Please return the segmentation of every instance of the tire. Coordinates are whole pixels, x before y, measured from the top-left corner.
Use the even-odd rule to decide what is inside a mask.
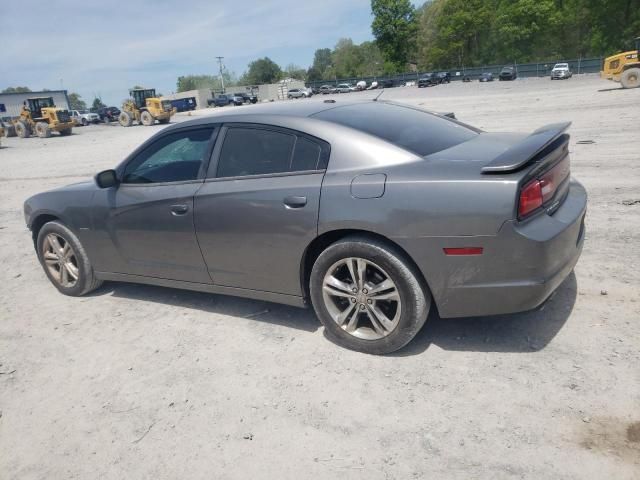
[[[83,118],[81,122],[83,126],[87,126],[88,124],[88,122],[86,118]]]
[[[24,121],[23,120],[19,120],[14,124],[15,126],[15,131],[17,136],[21,138],[26,138],[30,136],[31,136],[31,131],[28,124]]]
[[[59,132],[61,136],[70,136],[72,133],[72,128],[69,128],[65,129],[59,131],[61,132]]]
[[[51,130],[49,126],[46,122],[37,122],[35,125],[35,132],[38,137],[43,138],[47,138],[51,137]]]
[[[74,233],[58,220],[46,223],[40,230],[36,242],[37,255],[45,273],[53,285],[62,293],[69,296],[81,296],[99,287],[103,282],[95,278],[94,272],[84,248]],[[58,245],[62,249],[56,249],[48,239],[51,235],[58,239]],[[60,258],[66,260],[65,264],[71,267],[64,267],[66,275],[61,274]],[[67,243],[70,247],[66,254],[61,253],[67,248]],[[61,280],[64,275],[68,281],[66,284]],[[60,251],[60,256],[54,253],[52,251]],[[73,275],[77,276],[74,282]]]
[[[632,68],[623,72],[621,76],[621,83],[624,88],[636,88],[640,87],[640,68]]]
[[[363,236],[357,235],[348,237],[331,245],[320,254],[313,266],[310,278],[310,294],[314,310],[324,327],[325,335],[336,344],[355,351],[378,355],[391,353],[403,347],[413,339],[423,326],[427,318],[431,303],[431,295],[413,266],[398,249],[378,240]],[[346,263],[355,258],[365,264],[365,282],[364,286],[353,280]],[[393,299],[387,300],[379,298],[380,292],[391,292],[386,289],[373,293],[374,289],[379,289],[385,278],[392,282]],[[326,279],[342,278],[340,285],[347,286],[346,290],[334,290],[326,287]],[[345,314],[349,309],[352,313],[342,325],[338,324],[340,314]],[[373,322],[371,315],[378,318],[384,310],[385,322]],[[382,328],[386,321],[387,328]]]
[[[141,123],[145,126],[150,126],[154,125],[155,121],[154,117],[153,117],[149,111],[146,110],[141,112],[140,119]]]
[[[132,125],[133,121],[133,117],[129,112],[123,111],[119,114],[118,120],[121,126],[125,127],[129,127]]]
[[[5,135],[7,138],[14,137],[16,136],[16,132],[15,125],[11,124],[5,126]]]

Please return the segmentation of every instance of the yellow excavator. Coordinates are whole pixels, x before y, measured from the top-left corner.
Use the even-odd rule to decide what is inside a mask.
[[[12,121],[13,130],[18,137],[26,138],[35,133],[39,138],[46,138],[50,137],[52,131],[59,132],[61,136],[71,135],[74,124],[68,110],[57,108],[54,103],[52,97],[27,98],[22,106],[20,116],[16,119]]]
[[[635,50],[618,53],[605,59],[601,76],[603,78],[618,82],[620,82],[623,88],[635,88],[640,87],[640,37],[635,39]]]
[[[172,106],[170,101],[157,98],[155,89],[133,89],[129,91],[130,99],[124,102],[119,118],[119,122],[122,126],[127,127],[131,126],[135,120],[139,124],[147,126],[154,125],[156,120],[162,124],[168,123],[175,110]]]

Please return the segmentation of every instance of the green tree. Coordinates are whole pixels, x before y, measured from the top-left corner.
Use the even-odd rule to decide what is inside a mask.
[[[266,57],[254,61],[248,64],[248,71],[242,76],[241,83],[253,85],[274,83],[282,78],[282,71],[280,67],[268,57]]]
[[[17,87],[10,87],[6,88],[1,92],[4,93],[27,93],[32,91],[29,87],[23,86],[19,86]]]
[[[333,61],[331,48],[322,48],[315,51],[313,63],[307,72],[307,76],[308,80],[315,81],[328,79],[328,73],[332,66]]]
[[[307,77],[307,71],[303,68],[295,64],[292,63],[286,66],[284,70],[285,77],[292,78],[305,81]]]
[[[73,92],[68,94],[68,98],[69,104],[71,109],[76,110],[85,110],[86,108],[86,103],[82,100],[80,95],[77,93]]]
[[[95,110],[99,109],[100,108],[106,107],[106,106],[99,97],[95,97],[92,103],[92,109]]]
[[[408,62],[414,61],[417,29],[416,12],[410,0],[371,0],[371,8],[374,19],[372,25],[372,31],[378,45],[386,60],[398,70],[405,70]]]

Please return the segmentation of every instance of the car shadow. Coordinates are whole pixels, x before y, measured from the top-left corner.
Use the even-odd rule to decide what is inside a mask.
[[[406,347],[390,355],[402,357],[421,354],[434,344],[443,349],[453,351],[496,352],[522,353],[540,351],[550,343],[566,322],[572,312],[577,296],[577,281],[573,271],[545,303],[535,310],[516,314],[479,317],[444,319],[439,317],[436,309],[432,309],[426,324],[418,335]]]
[[[312,309],[297,308],[269,302],[215,294],[140,284],[113,282],[106,282],[99,289],[86,296],[92,296],[111,295],[116,297],[168,305],[215,314],[249,319],[297,329],[309,332],[316,332],[321,326]]]
[[[402,357],[422,354],[432,345],[451,351],[497,352],[528,353],[542,350],[550,343],[566,322],[572,311],[577,295],[577,281],[573,271],[558,288],[552,297],[536,310],[517,314],[449,319],[440,318],[434,307],[423,329],[407,346],[389,356]],[[162,304],[227,316],[243,318],[301,330],[311,333],[317,331],[321,326],[312,309],[303,309],[257,300],[155,286],[128,283],[106,282],[103,286],[88,296],[112,295],[116,297]]]

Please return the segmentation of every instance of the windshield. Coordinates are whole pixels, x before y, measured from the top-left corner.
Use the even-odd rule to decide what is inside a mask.
[[[312,116],[317,118],[350,127],[378,137],[421,156],[425,156],[454,146],[475,137],[479,132],[472,128],[450,119],[410,107],[382,102],[371,102],[354,104],[322,111]]]
[[[554,68],[559,69],[566,69],[568,68],[568,64],[564,63],[562,64],[556,64]]]

